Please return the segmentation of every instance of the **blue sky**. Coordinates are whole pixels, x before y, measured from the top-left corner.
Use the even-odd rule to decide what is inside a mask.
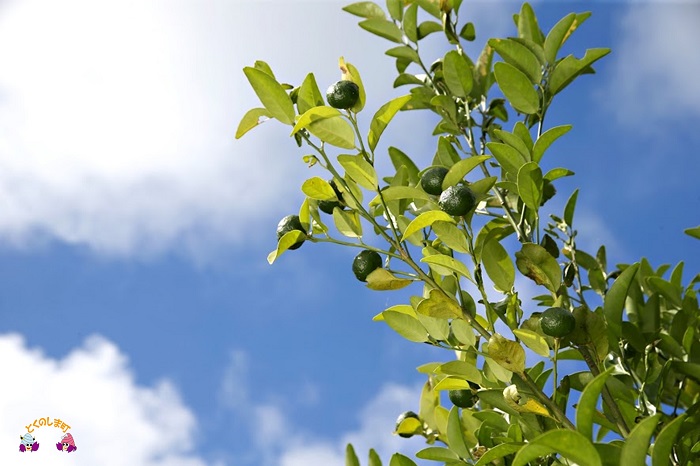
[[[367,290],[350,273],[353,251],[308,244],[269,267],[265,258],[274,245],[278,219],[297,210],[304,197],[298,188],[305,179],[321,172],[307,169],[285,126],[268,122],[237,142],[233,137],[240,117],[258,103],[241,70],[258,59],[268,61],[280,79],[297,84],[311,71],[323,88],[338,79],[337,60],[341,55],[359,68],[369,94],[364,126],[375,108],[406,89],[392,90],[394,61],[382,54],[391,44],[356,27],[357,18],[340,11],[345,2],[265,2],[243,1],[115,2],[10,0],[0,3],[0,363],[0,463],[14,461],[23,426],[41,416],[60,418],[70,422],[79,450],[73,458],[51,458],[52,464],[153,465],[341,465],[345,442],[354,441],[363,457],[368,449],[417,451],[421,443],[392,437],[393,421],[400,412],[416,408],[421,380],[415,366],[452,355],[404,341],[370,318],[387,306],[405,301],[409,293],[384,294]],[[685,260],[687,277],[700,268],[698,246],[681,231],[697,224],[700,193],[697,183],[700,111],[700,55],[693,48],[700,40],[700,4],[696,2],[542,2],[533,4],[545,31],[569,11],[593,11],[593,15],[565,47],[579,56],[586,47],[611,47],[614,51],[597,65],[597,76],[584,76],[562,94],[548,115],[547,126],[570,123],[575,127],[546,154],[545,165],[570,167],[577,176],[559,181],[551,212],[558,214],[571,190],[581,187],[576,218],[581,244],[591,250],[605,242],[610,263],[630,262],[646,255],[654,265]],[[398,145],[423,167],[430,163],[436,142],[427,135],[433,123],[427,114],[398,114],[379,146]],[[463,16],[476,23],[478,50],[487,37],[513,35],[511,16],[520,4],[464,1]],[[48,450],[59,432],[45,428],[36,434]],[[428,63],[441,55],[440,44],[432,41],[425,50]]]

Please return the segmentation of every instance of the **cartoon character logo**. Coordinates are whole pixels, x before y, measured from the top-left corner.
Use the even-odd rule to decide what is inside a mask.
[[[75,444],[74,439],[71,433],[66,433],[56,445],[57,449],[60,451],[65,451],[69,453],[78,450]]]
[[[23,435],[25,436],[20,436],[21,442],[19,449],[20,452],[33,452],[39,450],[39,444],[36,440],[29,432]]]

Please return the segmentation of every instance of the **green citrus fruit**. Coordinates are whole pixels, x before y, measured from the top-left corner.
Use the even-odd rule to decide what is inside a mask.
[[[450,390],[448,395],[451,402],[456,406],[463,408],[471,408],[474,404],[473,394],[471,390],[465,389],[460,390]]]
[[[568,335],[575,329],[576,321],[572,313],[562,308],[556,307],[548,309],[541,314],[540,323],[543,331],[546,335],[559,338]]]
[[[341,80],[330,86],[327,91],[326,96],[329,105],[337,109],[347,109],[353,107],[359,98],[359,89],[358,85],[351,81],[347,80]]]
[[[399,430],[398,429],[401,424],[405,419],[412,418],[420,420],[419,416],[415,413],[411,411],[407,411],[399,415],[396,422],[396,426],[395,430]],[[413,436],[415,434],[403,433],[402,433],[397,434],[401,437],[405,438],[409,438]]]
[[[327,214],[332,214],[335,207],[342,207],[342,195],[338,189],[337,186],[333,180],[330,180],[329,183],[333,189],[335,193],[338,200],[324,200],[318,201],[318,205],[319,209]]]
[[[298,215],[289,215],[280,220],[277,227],[277,236],[278,240],[282,238],[286,233],[296,230],[298,230],[306,234],[306,232],[301,223]],[[305,240],[301,239],[288,248],[293,250],[298,248],[302,245]]]
[[[445,167],[438,166],[430,168],[424,172],[420,180],[421,186],[426,193],[438,196],[442,193],[442,184],[445,177],[449,170]]]
[[[438,204],[443,211],[454,216],[464,216],[476,206],[476,198],[473,192],[467,186],[460,184],[456,185],[450,186],[441,193],[438,202]]]
[[[382,261],[381,257],[377,252],[369,250],[363,250],[354,258],[352,266],[353,273],[354,273],[358,280],[365,282],[369,274],[378,268],[382,268]]]

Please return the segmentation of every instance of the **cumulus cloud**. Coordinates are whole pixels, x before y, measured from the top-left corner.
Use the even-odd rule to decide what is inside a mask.
[[[130,254],[136,251],[158,252],[179,243],[193,248],[211,241],[234,242],[246,236],[263,211],[297,188],[287,181],[295,169],[304,170],[297,157],[280,157],[271,150],[275,137],[234,143],[234,130],[245,108],[259,106],[244,80],[240,55],[223,44],[234,44],[252,31],[233,5],[182,3],[68,0],[60,3],[48,1],[8,2],[0,12],[0,62],[0,186],[0,237],[19,245],[53,238],[112,254]]]
[[[249,358],[246,352],[236,350],[231,353],[229,364],[223,375],[219,398],[222,406],[234,412],[237,418],[250,426],[251,442],[256,453],[255,464],[287,466],[303,466],[314,464],[329,466],[341,466],[345,464],[345,447],[352,442],[359,457],[365,459],[370,448],[375,449],[382,458],[388,460],[393,453],[399,451],[411,455],[423,445],[420,439],[403,439],[392,434],[398,414],[417,405],[420,393],[420,386],[410,387],[388,382],[379,388],[375,397],[370,400],[358,411],[356,427],[333,437],[318,435],[295,424],[280,405],[268,402],[256,402],[249,394]]]
[[[3,375],[3,386],[0,404],[0,464],[16,464],[19,458],[19,436],[27,431],[26,426],[41,418],[49,417],[50,422],[60,419],[70,426],[78,451],[70,454],[58,452],[55,446],[63,434],[63,430],[50,426],[30,427],[40,446],[39,451],[23,454],[23,464],[46,465],[113,465],[136,464],[146,466],[204,466],[204,460],[193,453],[196,425],[195,416],[182,402],[174,386],[166,379],[149,388],[135,382],[126,358],[115,345],[99,336],[89,337],[82,346],[60,359],[49,358],[36,348],[30,348],[20,335],[0,335],[0,371]]]
[[[643,125],[648,130],[655,124],[666,121],[674,122],[689,117],[700,117],[700,89],[697,85],[697,77],[700,73],[700,56],[695,49],[700,40],[700,2],[663,2],[646,4],[635,4],[630,6],[622,21],[620,43],[614,47],[615,64],[606,99],[611,103],[621,123],[636,126]]]

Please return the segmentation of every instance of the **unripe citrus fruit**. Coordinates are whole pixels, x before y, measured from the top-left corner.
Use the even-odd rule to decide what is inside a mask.
[[[542,330],[546,335],[558,338],[563,337],[571,333],[575,329],[576,321],[572,313],[562,308],[556,307],[548,309],[541,314],[540,321]]]
[[[288,232],[296,230],[300,231],[306,234],[306,232],[301,223],[298,215],[288,215],[280,220],[277,227],[277,236],[278,240],[284,236]],[[293,250],[298,248],[302,245],[305,240],[301,239],[288,248]]]
[[[394,430],[398,430],[398,429],[401,424],[405,419],[412,418],[420,420],[419,416],[415,413],[411,411],[407,411],[399,415],[396,422],[396,429]],[[401,437],[405,438],[409,438],[413,436],[415,434],[403,433],[402,433],[397,434]]]
[[[451,402],[456,406],[463,408],[471,408],[474,404],[473,394],[471,390],[465,389],[459,390],[450,390],[448,395]]]
[[[363,250],[353,259],[352,269],[357,279],[364,282],[369,274],[378,268],[382,268],[382,261],[381,257],[377,252],[369,250]]]
[[[341,80],[330,86],[327,91],[326,95],[329,106],[339,109],[347,109],[353,107],[359,98],[359,86],[353,82],[348,80]]]
[[[332,214],[335,207],[342,207],[342,195],[338,189],[337,186],[333,180],[330,180],[329,183],[333,189],[335,193],[338,200],[322,200],[318,201],[318,205],[319,209],[327,214]]]
[[[445,177],[449,170],[445,167],[438,166],[430,168],[424,172],[420,180],[421,186],[426,193],[438,196],[442,193],[442,184]]]
[[[441,193],[438,201],[438,205],[442,210],[450,215],[457,216],[464,216],[476,206],[476,198],[473,192],[467,186],[460,184],[456,185],[450,186]]]

